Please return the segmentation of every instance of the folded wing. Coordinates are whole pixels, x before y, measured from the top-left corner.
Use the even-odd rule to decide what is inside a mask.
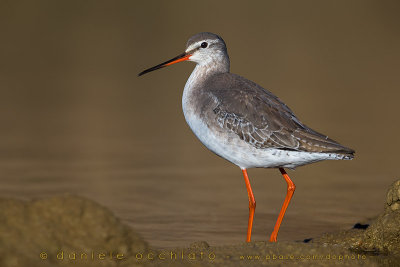
[[[274,95],[260,86],[240,76],[229,73],[225,73],[216,75],[208,81],[207,89],[207,93],[216,102],[213,111],[220,127],[226,128],[235,133],[243,140],[255,147],[260,149],[273,148],[288,150],[313,152],[328,153],[334,153],[352,155],[355,151],[343,146],[328,137],[313,130],[301,123],[289,108]]]

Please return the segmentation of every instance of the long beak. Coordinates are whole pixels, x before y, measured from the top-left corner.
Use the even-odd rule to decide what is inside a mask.
[[[138,74],[138,76],[140,76],[149,72],[165,67],[179,62],[189,60],[190,56],[192,56],[191,54],[183,53],[176,57],[165,62],[150,68],[145,70]]]

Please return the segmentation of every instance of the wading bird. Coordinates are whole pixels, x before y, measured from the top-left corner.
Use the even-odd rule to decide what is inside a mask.
[[[141,72],[138,76],[183,61],[192,61],[197,64],[185,85],[182,100],[183,113],[190,128],[201,142],[214,153],[240,167],[243,173],[249,200],[249,216],[246,242],[250,242],[254,215],[256,203],[247,173],[247,168],[278,168],[287,184],[287,194],[270,238],[270,242],[276,242],[279,229],[286,210],[296,187],[283,168],[293,168],[303,165],[324,160],[347,160],[352,159],[355,151],[340,144],[324,135],[313,130],[301,123],[288,106],[270,92],[253,82],[235,74],[229,72],[230,62],[225,43],[222,38],[213,33],[203,32],[193,36],[188,40],[185,52],[172,59]]]

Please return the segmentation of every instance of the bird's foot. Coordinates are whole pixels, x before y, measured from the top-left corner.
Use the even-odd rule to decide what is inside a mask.
[[[270,240],[268,241],[273,242],[277,242],[277,233],[273,232],[271,235]]]

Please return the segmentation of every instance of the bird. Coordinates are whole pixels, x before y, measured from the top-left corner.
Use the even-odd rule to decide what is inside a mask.
[[[248,168],[278,168],[287,184],[287,193],[269,241],[276,242],[281,223],[295,190],[295,185],[286,172],[285,168],[293,169],[300,166],[324,160],[353,160],[355,150],[344,146],[322,134],[313,130],[301,122],[288,106],[272,93],[254,82],[230,72],[230,60],[228,55],[226,43],[219,35],[208,32],[202,32],[194,35],[188,39],[185,52],[169,60],[140,72],[138,76],[166,67],[179,62],[188,61],[196,63],[195,67],[184,87],[182,98],[182,107],[185,119],[190,128],[203,145],[216,154],[239,167],[242,171],[249,200],[249,214],[247,228],[246,242],[250,242],[256,205],[256,201],[252,190],[247,172]]]

